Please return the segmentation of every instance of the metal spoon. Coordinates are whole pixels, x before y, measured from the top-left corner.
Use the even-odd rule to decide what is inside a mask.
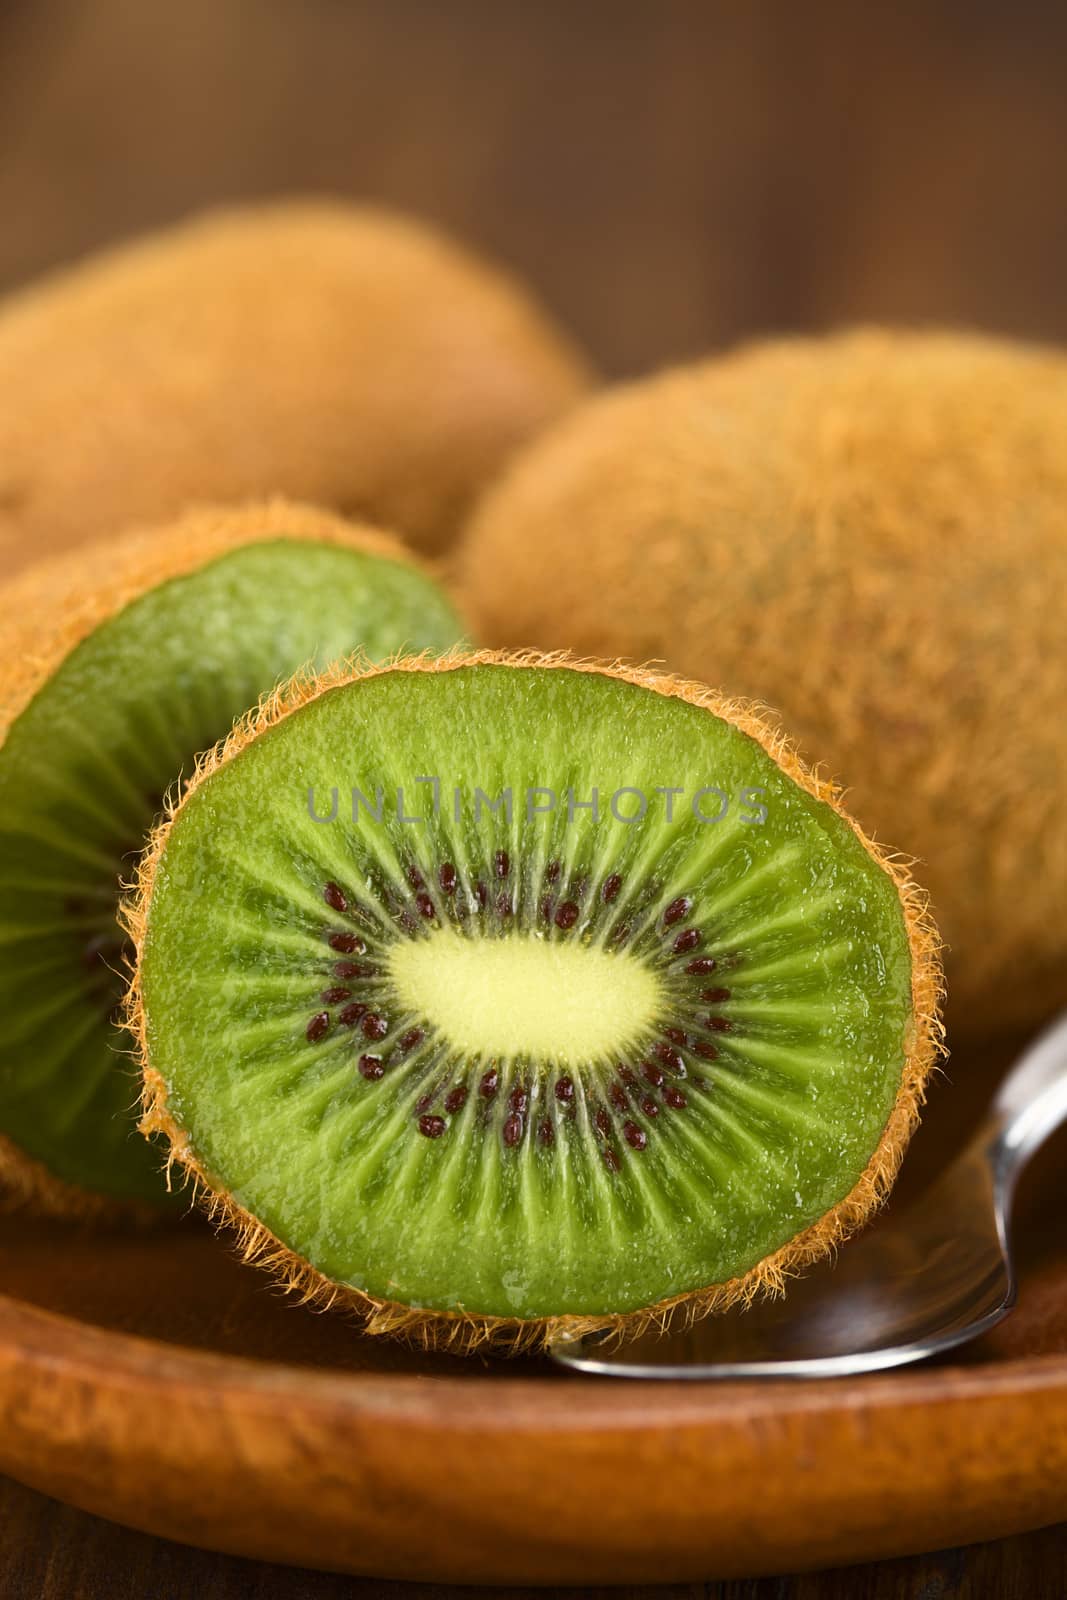
[[[615,1348],[601,1335],[556,1340],[549,1353],[563,1366],[589,1373],[646,1379],[830,1377],[882,1370],[918,1361],[973,1339],[1007,1316],[1016,1301],[1016,1278],[1010,1250],[1009,1215],[1015,1184],[1027,1160],[1067,1116],[1067,1017],[1066,1013],[1025,1051],[998,1092],[980,1132],[933,1186],[912,1206],[845,1247],[838,1258],[793,1283],[783,1298],[761,1301],[740,1314],[708,1318],[690,1330],[652,1334]]]

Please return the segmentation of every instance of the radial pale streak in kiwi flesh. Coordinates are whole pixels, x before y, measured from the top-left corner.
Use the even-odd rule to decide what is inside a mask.
[[[150,1094],[177,1151],[214,1191],[326,1279],[378,1303],[510,1321],[623,1313],[737,1278],[825,1215],[860,1181],[887,1128],[917,1039],[910,926],[899,884],[843,816],[792,779],[757,741],[702,706],[596,670],[480,663],[431,672],[391,671],[328,688],[226,758],[188,797],[150,860],[141,903],[141,1022]]]
[[[114,1010],[124,988],[122,938],[116,919],[120,877],[128,877],[167,787],[263,693],[306,661],[326,662],[363,644],[373,656],[414,644],[443,648],[455,641],[460,624],[433,586],[409,567],[344,548],[281,539],[247,546],[147,592],[106,621],[72,651],[11,727],[0,756],[0,1130],[64,1182],[123,1199],[163,1196],[160,1153],[135,1134],[136,1083]]]

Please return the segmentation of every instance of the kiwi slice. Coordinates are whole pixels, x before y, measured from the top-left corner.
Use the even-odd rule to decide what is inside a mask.
[[[146,851],[126,919],[139,956],[128,1002],[144,1070],[145,1132],[163,1134],[214,1210],[239,1228],[248,1256],[265,1259],[308,1296],[360,1307],[372,1332],[401,1332],[428,1345],[535,1344],[560,1328],[638,1327],[673,1303],[720,1308],[825,1252],[864,1219],[893,1179],[937,1048],[938,957],[921,895],[900,864],[870,842],[761,715],[687,681],[552,657],[487,654],[329,674],[279,697],[212,755]]]
[[[127,1039],[117,1026],[126,977],[124,937],[117,920],[120,880],[128,878],[168,786],[260,696],[306,663],[319,667],[361,645],[374,657],[409,648],[454,645],[462,629],[451,606],[392,539],[307,508],[278,502],[265,506],[196,514],[165,530],[88,547],[76,557],[29,570],[0,596],[0,991],[0,1185],[58,1211],[91,1209],[93,1202],[164,1200],[160,1155],[136,1134],[136,1088]]]

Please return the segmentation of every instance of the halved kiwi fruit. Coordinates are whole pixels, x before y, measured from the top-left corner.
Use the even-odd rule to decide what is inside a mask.
[[[894,1178],[937,1047],[938,957],[921,895],[900,864],[869,841],[761,714],[685,680],[556,658],[485,653],[334,672],[274,700],[207,759],[145,854],[127,916],[138,960],[127,1004],[145,1075],[144,1130],[168,1138],[172,1161],[194,1175],[209,1205],[239,1229],[245,1248],[311,1297],[359,1307],[372,1332],[398,1332],[431,1346],[534,1345],[559,1328],[638,1327],[673,1303],[720,1308],[824,1253],[863,1220]]]
[[[0,1187],[55,1210],[84,1212],[102,1204],[166,1199],[159,1157],[135,1132],[136,1085],[116,1010],[125,986],[123,936],[116,919],[120,880],[128,876],[169,785],[253,703],[305,663],[317,668],[361,645],[376,658],[410,647],[447,648],[462,634],[460,622],[442,594],[392,539],[307,508],[280,502],[237,510],[196,512],[167,529],[87,547],[75,557],[30,569],[0,593],[0,1144]]]
[[[131,525],[177,517],[191,501],[237,501],[278,491],[395,528],[423,551],[441,548],[451,539],[471,498],[521,441],[571,403],[586,383],[586,368],[576,349],[518,280],[437,230],[381,208],[296,199],[217,211],[101,253],[8,297],[0,306],[0,551],[5,566]]]

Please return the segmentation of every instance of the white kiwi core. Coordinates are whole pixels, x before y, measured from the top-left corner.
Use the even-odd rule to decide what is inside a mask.
[[[390,975],[401,1000],[461,1050],[484,1056],[531,1057],[571,1065],[611,1057],[649,1029],[663,1005],[661,979],[639,959],[625,952],[611,953],[598,946],[545,940],[533,933],[477,941],[445,928],[427,938],[396,941],[388,951]]]

